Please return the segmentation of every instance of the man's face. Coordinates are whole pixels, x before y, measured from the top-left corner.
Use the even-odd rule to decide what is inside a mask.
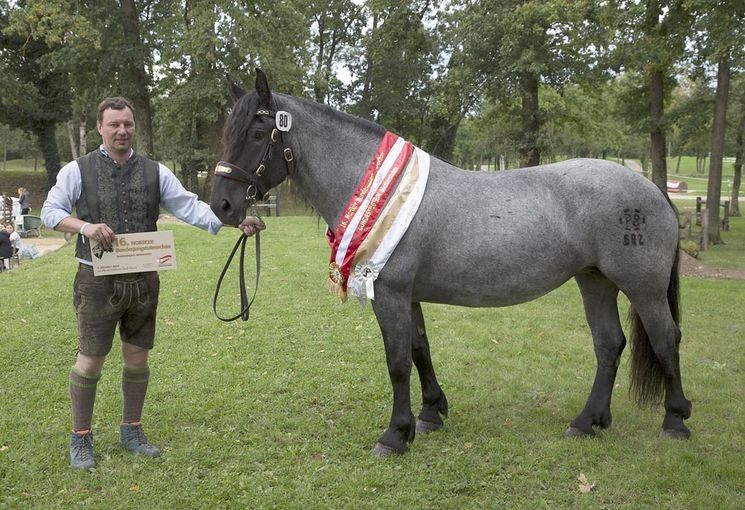
[[[98,131],[102,138],[104,146],[108,152],[122,154],[129,153],[132,146],[135,129],[135,124],[133,114],[129,108],[125,107],[124,109],[118,110],[109,108],[103,112],[102,121],[96,124]]]

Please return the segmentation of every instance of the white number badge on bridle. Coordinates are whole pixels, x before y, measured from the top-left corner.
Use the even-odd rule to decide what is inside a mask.
[[[276,111],[276,128],[280,131],[287,132],[291,130],[292,124],[292,117],[290,113],[285,111]]]

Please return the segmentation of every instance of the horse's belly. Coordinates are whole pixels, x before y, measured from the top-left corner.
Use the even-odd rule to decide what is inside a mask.
[[[413,301],[440,303],[476,307],[497,307],[513,305],[530,301],[548,293],[563,284],[575,274],[579,268],[567,260],[565,264],[555,262],[550,264],[530,264],[518,266],[500,265],[472,265],[468,271],[461,271],[462,267],[439,271],[437,275],[433,273],[417,275],[412,291]]]

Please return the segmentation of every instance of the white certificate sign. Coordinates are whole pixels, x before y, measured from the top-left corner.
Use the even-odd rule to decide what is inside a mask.
[[[159,231],[116,235],[113,244],[106,250],[96,241],[90,238],[93,267],[95,276],[152,271],[158,271],[176,268],[175,247],[172,231]]]

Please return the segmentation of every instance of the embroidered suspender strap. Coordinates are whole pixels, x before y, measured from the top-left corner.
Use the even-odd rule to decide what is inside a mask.
[[[76,159],[78,164],[81,176],[81,196],[79,202],[83,202],[85,207],[85,211],[78,210],[78,214],[82,212],[88,217],[81,219],[88,219],[93,223],[100,223],[100,213],[98,207],[97,172],[92,160],[96,153],[95,151]],[[80,209],[80,203],[75,207]]]
[[[153,219],[156,223],[160,213],[160,178],[159,163],[155,161],[143,157],[144,161],[144,166],[146,185],[146,191],[148,198],[148,218]]]

